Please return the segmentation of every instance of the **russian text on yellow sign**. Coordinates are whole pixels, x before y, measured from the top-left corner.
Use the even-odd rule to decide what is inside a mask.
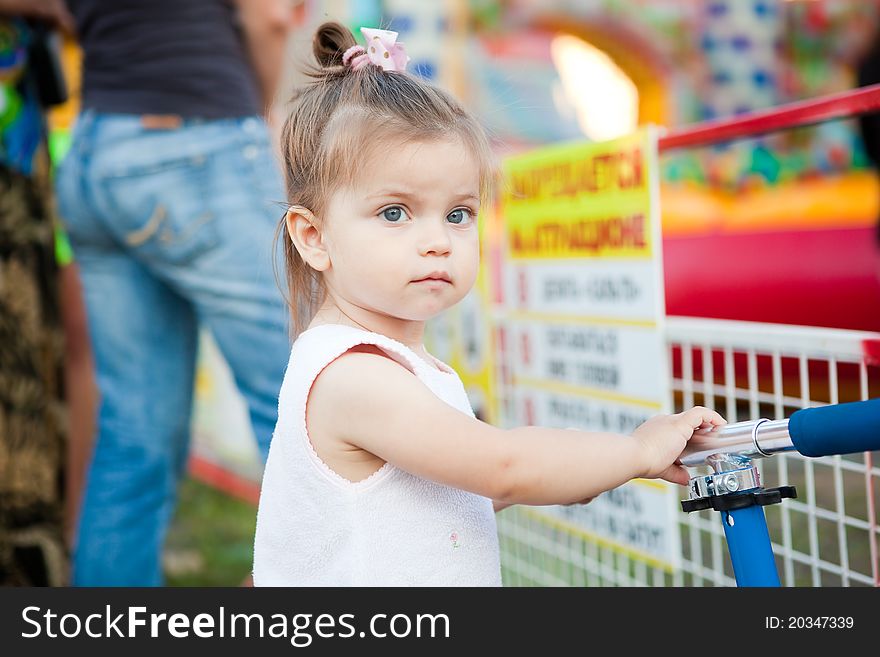
[[[651,168],[656,143],[649,132],[643,130],[625,137],[604,143],[575,143],[552,146],[505,159],[501,204],[510,258],[515,259],[618,258],[652,258],[650,177],[657,174]]]

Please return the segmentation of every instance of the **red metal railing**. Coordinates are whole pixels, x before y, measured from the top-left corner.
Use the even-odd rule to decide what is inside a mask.
[[[757,111],[731,118],[708,121],[671,130],[659,138],[658,148],[662,152],[677,148],[701,146],[761,135],[767,133],[825,122],[880,110],[880,84],[878,84],[805,101],[797,102]]]
[[[235,473],[223,466],[196,455],[191,455],[188,464],[189,472],[194,478],[233,497],[255,505],[258,503],[260,494],[260,482],[249,479]]]

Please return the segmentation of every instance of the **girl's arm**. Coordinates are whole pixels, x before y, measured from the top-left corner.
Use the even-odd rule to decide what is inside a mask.
[[[319,417],[322,436],[363,449],[413,474],[510,504],[572,504],[616,487],[635,477],[662,477],[686,485],[688,472],[674,463],[695,429],[707,423],[724,424],[723,418],[715,412],[698,407],[683,414],[653,418],[629,436],[617,434],[534,427],[503,430],[474,419],[441,401],[411,372],[384,355],[350,351],[326,367],[313,384],[308,407],[309,418]]]

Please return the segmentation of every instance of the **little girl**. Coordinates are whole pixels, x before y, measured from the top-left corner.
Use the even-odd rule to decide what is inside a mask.
[[[294,343],[279,399],[279,417],[266,464],[256,527],[253,580],[255,585],[500,586],[499,545],[493,511],[511,504],[568,504],[583,501],[637,477],[660,478],[686,485],[689,475],[676,460],[696,428],[725,423],[719,414],[699,406],[677,415],[653,417],[628,436],[534,427],[502,430],[476,420],[458,375],[423,347],[424,322],[461,300],[476,281],[479,253],[477,221],[481,202],[487,198],[492,172],[490,147],[479,123],[448,94],[404,72],[407,56],[391,31],[365,30],[366,48],[358,46],[348,29],[333,23],[319,27],[313,46],[320,68],[313,72],[314,82],[299,93],[281,134],[290,207],[283,224],[289,284],[297,329],[309,324]]]

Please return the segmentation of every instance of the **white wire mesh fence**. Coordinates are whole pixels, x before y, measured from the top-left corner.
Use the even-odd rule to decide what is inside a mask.
[[[674,410],[701,404],[718,410],[731,422],[760,418],[781,419],[800,408],[880,397],[880,362],[876,361],[880,334],[828,329],[687,318],[667,318],[667,333]],[[799,498],[764,508],[783,586],[878,586],[878,508],[880,504],[880,453],[871,453],[809,459],[791,454],[758,461],[764,486],[795,485]],[[681,513],[679,524],[682,555],[678,569],[654,565],[594,535],[577,530],[525,507],[513,507],[498,515],[505,586],[730,586],[735,584],[719,518],[713,512]]]

